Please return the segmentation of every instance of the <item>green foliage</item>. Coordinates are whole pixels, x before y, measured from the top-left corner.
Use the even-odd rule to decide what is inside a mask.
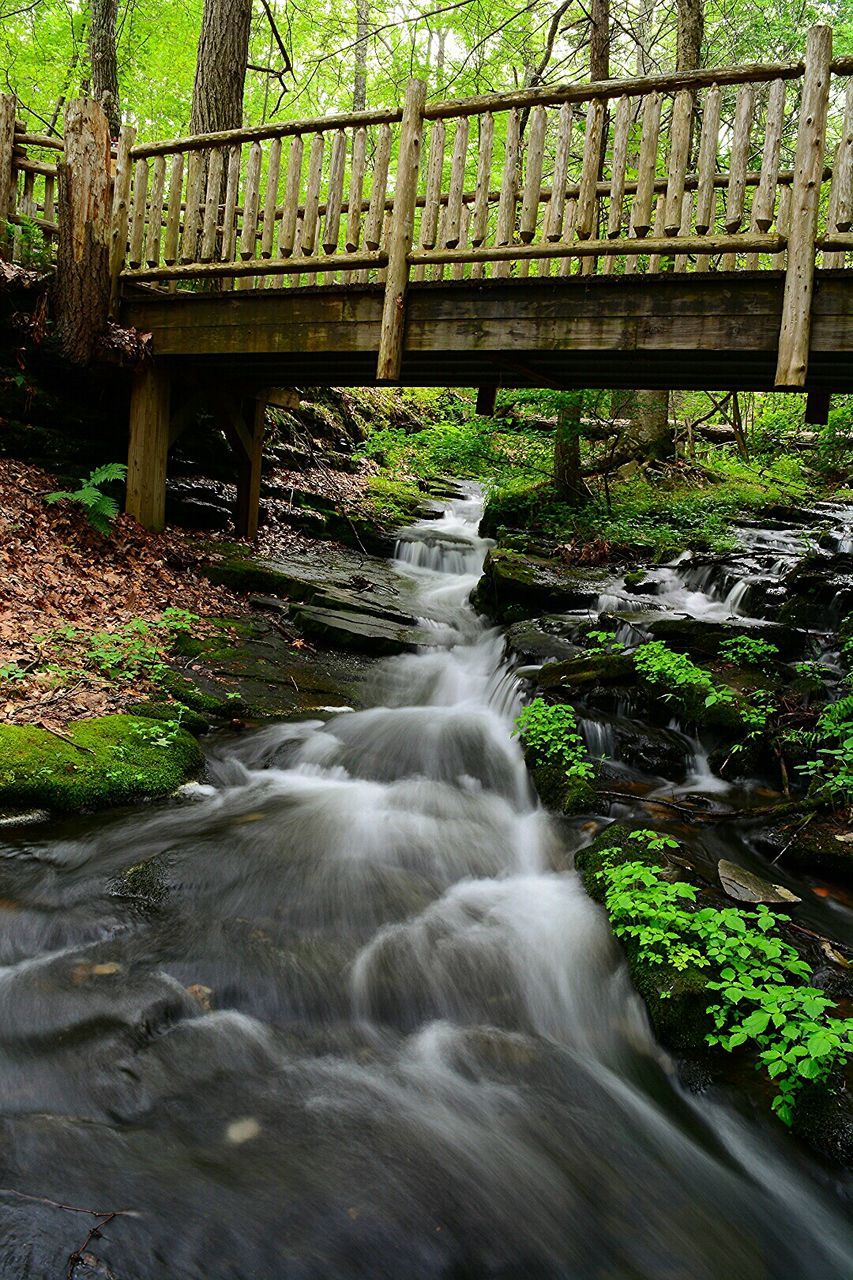
[[[536,474],[531,476],[519,468],[495,475],[487,499],[486,522],[493,531],[503,526],[541,532],[564,543],[604,545],[610,554],[623,552],[633,558],[639,552],[661,560],[688,548],[726,551],[737,545],[730,526],[734,520],[768,505],[806,500],[816,489],[815,481],[798,456],[777,455],[756,468],[723,449],[711,448],[701,457],[701,467],[685,468],[675,465],[652,473],[612,479],[606,488],[600,485],[591,502],[580,508],[560,501],[552,485],[543,479],[552,472],[552,439],[547,437],[547,453],[540,435]]]
[[[757,1051],[758,1066],[764,1068],[777,1087],[772,1107],[782,1121],[790,1126],[798,1096],[807,1081],[825,1082],[853,1051],[853,1019],[832,1016],[833,1001],[808,982],[813,970],[779,932],[789,918],[760,904],[753,912],[733,907],[697,906],[697,891],[689,882],[668,879],[661,870],[639,860],[612,862],[597,874],[605,885],[605,902],[616,936],[634,941],[645,964],[668,965],[677,971],[692,968],[708,972],[707,988],[717,993],[717,1002],[707,1007],[715,1028],[706,1041],[730,1052],[748,1044]],[[629,833],[639,853],[677,848],[679,842],[651,831],[639,830]],[[616,846],[602,856],[622,854]]]
[[[92,527],[104,537],[109,536],[111,525],[119,510],[116,500],[102,491],[102,486],[125,478],[127,470],[125,464],[111,463],[95,468],[76,491],[58,491],[45,495],[45,501],[51,505],[64,500],[82,506]]]
[[[93,675],[111,682],[126,685],[141,679],[157,684],[162,683],[171,670],[167,658],[179,638],[190,633],[199,620],[195,614],[181,608],[170,608],[163,611],[159,620],[150,622],[138,618],[132,619],[113,631],[93,631],[68,624],[54,630],[43,641],[50,659],[40,668],[63,682],[73,678],[83,678]]]
[[[779,656],[778,646],[759,637],[742,634],[726,640],[720,644],[719,653],[723,659],[735,665],[764,669]]]
[[[810,780],[812,793],[833,803],[846,805],[853,804],[853,694],[849,694],[825,707],[818,720],[812,743],[818,747],[815,757],[796,768]]]
[[[650,641],[639,646],[634,655],[635,668],[642,680],[649,685],[664,688],[663,699],[676,701],[686,712],[696,715],[700,707],[709,708],[721,704],[733,704],[735,700],[733,693],[727,686],[717,684],[709,673],[697,665],[685,654],[674,651],[661,641]]]
[[[550,475],[552,446],[550,439],[540,433],[501,430],[500,423],[478,417],[467,404],[461,403],[453,416],[428,424],[418,431],[410,432],[395,426],[371,427],[359,451],[360,456],[376,461],[396,478],[403,476],[428,478],[445,475],[497,482],[503,477],[520,476],[529,482]]]
[[[539,697],[524,706],[516,720],[514,734],[521,736],[527,748],[539,762],[558,766],[572,781],[589,781],[594,777],[595,769],[588,757],[583,739],[578,729],[574,709],[566,704],[551,704]]]
[[[587,632],[584,641],[585,648],[590,654],[596,656],[605,654],[616,653],[624,651],[625,647],[621,642],[617,641],[615,632],[595,629]]]
[[[0,664],[0,683],[6,682],[13,683],[17,683],[23,681],[26,677],[26,671],[15,662],[5,664]]]

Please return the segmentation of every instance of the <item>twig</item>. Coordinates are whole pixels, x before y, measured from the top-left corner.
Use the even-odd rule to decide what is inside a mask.
[[[809,814],[801,825],[797,829],[778,854],[771,861],[771,865],[775,865],[788,849],[801,834],[816,815],[816,810]]]
[[[79,750],[93,755],[97,753],[93,749],[77,742],[69,736],[61,732],[46,725],[42,724],[41,728],[73,746]]]
[[[110,1219],[121,1216],[138,1217],[137,1211],[130,1209],[125,1209],[105,1211],[98,1211],[71,1205],[45,1197],[21,1192],[12,1188],[0,1188],[0,1196],[11,1196],[18,1199],[41,1204],[64,1211],[82,1214],[102,1219]]]

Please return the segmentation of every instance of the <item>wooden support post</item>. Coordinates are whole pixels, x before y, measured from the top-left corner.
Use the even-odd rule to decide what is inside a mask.
[[[405,323],[405,297],[409,274],[408,258],[412,245],[423,124],[422,115],[426,97],[426,83],[413,79],[408,83],[403,111],[388,252],[388,261],[376,378],[377,382],[395,382],[400,379]]]
[[[476,414],[484,416],[493,416],[495,411],[497,392],[498,388],[496,384],[478,386],[476,404]]]
[[[99,103],[89,97],[71,101],[66,112],[64,138],[65,154],[59,165],[59,183],[57,267],[54,294],[58,337],[64,356],[73,363],[85,365],[92,359],[96,342],[105,328],[109,312],[111,287],[110,270],[111,216],[112,211],[110,135],[107,119]]]
[[[826,391],[814,390],[807,394],[804,419],[807,424],[816,425],[827,425],[830,407],[830,393]]]
[[[816,26],[809,30],[792,193],[792,213],[788,244],[787,265],[775,385],[780,388],[800,389],[805,385],[808,363],[816,250],[815,245],[823,169],[832,47],[832,29],[827,26]]]
[[[267,402],[266,396],[262,394],[253,402],[249,402],[246,415],[248,428],[247,438],[243,443],[237,477],[237,499],[235,513],[235,523],[237,535],[254,541],[258,533],[260,488]]]
[[[164,527],[167,460],[169,445],[171,375],[161,367],[152,365],[134,375],[131,392],[126,511],[145,528],[158,532]]]
[[[16,102],[15,96],[11,94],[0,94],[0,259],[5,257],[9,251],[6,234],[6,221],[9,213],[14,185],[13,161]]]

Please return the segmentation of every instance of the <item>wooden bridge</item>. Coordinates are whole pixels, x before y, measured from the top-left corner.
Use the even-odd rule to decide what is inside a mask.
[[[10,207],[17,255],[25,258],[33,229],[55,239],[60,227],[92,225],[108,256],[113,316],[153,336],[154,361],[133,377],[127,509],[150,528],[162,525],[168,447],[190,414],[207,405],[238,451],[241,525],[255,530],[265,406],[278,386],[387,384],[480,386],[484,406],[498,385],[806,390],[817,404],[853,386],[853,58],[833,59],[831,29],[817,26],[809,34],[804,62],[708,69],[632,80],[574,84],[428,104],[424,83],[411,81],[402,108],[284,123],[162,142],[137,142],[133,127],[123,127],[110,167],[102,233],[90,164],[105,138],[88,102],[89,138],[77,120],[72,144],[30,133],[15,124],[14,102],[0,98],[0,208]],[[86,179],[64,184],[74,209],[65,221],[55,215],[56,150],[69,172],[81,165]]]

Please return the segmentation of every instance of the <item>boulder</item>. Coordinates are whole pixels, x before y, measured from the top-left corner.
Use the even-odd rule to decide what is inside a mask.
[[[600,594],[613,579],[609,570],[564,565],[559,560],[540,557],[505,548],[492,548],[486,558],[483,575],[474,596],[474,603],[481,611],[501,621],[511,622],[541,614],[581,608],[595,608]]]

